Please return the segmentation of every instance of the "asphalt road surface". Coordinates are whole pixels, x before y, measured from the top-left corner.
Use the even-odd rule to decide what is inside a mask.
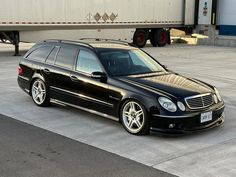
[[[0,115],[0,176],[3,177],[172,177],[174,176],[166,173],[119,156],[99,149],[59,135],[33,126],[13,119],[2,115]]]

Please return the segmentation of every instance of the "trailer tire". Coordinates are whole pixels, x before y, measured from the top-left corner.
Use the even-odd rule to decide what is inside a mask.
[[[167,32],[168,37],[167,40],[167,44],[169,44],[170,46],[171,42],[171,38],[170,31],[169,29]]]
[[[133,38],[133,44],[140,48],[142,48],[146,45],[148,36],[146,31],[141,29],[139,29],[135,31]]]
[[[150,33],[150,43],[151,43],[153,47],[157,47],[158,43],[157,42],[157,29],[152,29]]]
[[[162,29],[152,29],[150,35],[150,41],[153,47],[158,47],[156,46],[163,47],[167,44],[169,36],[168,38],[168,32],[166,30]]]
[[[158,31],[157,29],[157,43],[159,47],[163,47],[167,44],[168,40],[168,35],[167,31],[163,29],[159,29]]]

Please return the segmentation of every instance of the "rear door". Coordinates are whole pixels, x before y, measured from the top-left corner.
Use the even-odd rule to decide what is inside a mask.
[[[54,64],[56,56],[60,48],[59,46],[53,46],[53,49],[52,50],[47,57],[44,63],[41,67],[41,72],[44,78],[47,85],[50,86],[51,86],[53,79],[53,72],[55,69]]]
[[[53,61],[53,54],[51,59],[50,54],[45,63],[48,63],[47,67],[42,68],[42,72],[43,72],[48,81],[48,84],[50,88],[50,97],[59,100],[67,102],[70,102],[73,96],[69,91],[70,89],[71,78],[70,80],[71,71],[74,67],[74,65],[75,59],[78,53],[78,47],[73,45],[62,45],[55,48],[59,48],[51,52],[57,53],[55,58]]]

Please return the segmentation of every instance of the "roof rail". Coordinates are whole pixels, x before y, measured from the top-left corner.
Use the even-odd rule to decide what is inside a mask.
[[[93,49],[95,48],[91,45],[85,42],[77,41],[70,40],[58,39],[48,39],[43,41],[44,42],[53,42],[66,43],[75,44],[79,44],[92,48]]]
[[[110,42],[113,43],[126,45],[131,46],[136,46],[132,44],[125,41],[112,39],[97,38],[81,38],[78,40],[84,41],[82,40],[96,41]]]

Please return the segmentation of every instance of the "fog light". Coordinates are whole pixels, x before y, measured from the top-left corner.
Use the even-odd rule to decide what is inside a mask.
[[[178,101],[180,102],[177,102],[177,104],[179,108],[181,111],[185,111],[186,110],[185,106],[182,102]]]
[[[172,129],[175,127],[175,124],[169,124],[169,128]]]

